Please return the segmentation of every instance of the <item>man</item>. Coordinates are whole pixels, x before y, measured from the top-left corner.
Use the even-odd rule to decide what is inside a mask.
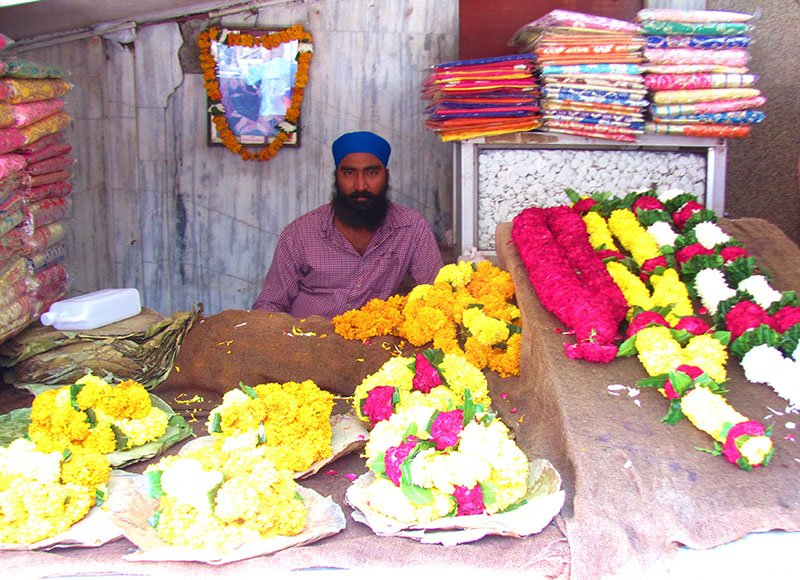
[[[288,313],[299,319],[315,314],[329,318],[363,306],[373,298],[385,299],[398,293],[406,273],[417,284],[432,283],[443,263],[434,234],[423,216],[414,210],[397,205],[388,199],[389,181],[388,162],[392,147],[385,139],[371,132],[360,131],[342,135],[331,145],[335,164],[335,188],[332,201],[296,219],[285,228],[279,238],[273,260],[253,309]]]

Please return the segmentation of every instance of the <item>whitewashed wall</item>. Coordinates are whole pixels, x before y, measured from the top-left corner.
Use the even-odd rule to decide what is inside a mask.
[[[314,52],[301,115],[301,147],[283,149],[267,163],[245,162],[224,148],[206,146],[206,98],[198,68],[182,66],[178,56],[184,43],[178,23],[144,25],[103,38],[94,37],[26,51],[25,58],[61,65],[71,71],[72,90],[65,99],[74,124],[67,134],[78,163],[73,168],[74,206],[68,243],[68,263],[74,294],[116,286],[139,288],[145,305],[167,315],[201,301],[208,315],[230,308],[249,308],[258,294],[280,231],[293,218],[330,200],[334,168],[329,145],[339,134],[353,130],[372,130],[385,136],[394,147],[389,166],[394,200],[423,212],[442,242],[452,228],[452,150],[424,128],[420,85],[430,65],[458,58],[458,0],[318,0],[281,2],[253,13],[226,16],[221,23],[231,27],[283,28],[300,23],[313,35]],[[198,32],[209,22],[192,22]]]

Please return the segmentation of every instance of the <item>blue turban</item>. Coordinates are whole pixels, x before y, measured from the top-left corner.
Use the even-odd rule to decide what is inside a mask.
[[[387,166],[391,151],[391,146],[385,139],[371,132],[365,131],[357,131],[344,134],[335,140],[332,145],[332,152],[337,169],[343,159],[348,155],[352,153],[368,153],[374,155],[382,162],[384,166]]]

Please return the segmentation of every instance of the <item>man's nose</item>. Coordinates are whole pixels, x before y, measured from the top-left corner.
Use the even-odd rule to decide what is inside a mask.
[[[356,173],[356,189],[359,191],[365,191],[367,184],[366,176],[364,172],[360,171]]]

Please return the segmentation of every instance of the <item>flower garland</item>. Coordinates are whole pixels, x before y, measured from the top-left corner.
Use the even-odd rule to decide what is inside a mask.
[[[225,449],[262,449],[277,468],[300,472],[309,468],[315,461],[329,457],[332,452],[331,442],[332,430],[330,419],[333,406],[333,394],[317,387],[313,381],[260,384],[253,387],[242,385],[223,394],[222,404],[210,411],[207,426],[209,433],[222,443]]]
[[[509,437],[508,428],[493,415],[484,412],[482,408],[467,404],[445,411],[416,403],[379,423],[372,430],[365,449],[367,464],[375,477],[365,491],[370,507],[386,516],[401,522],[427,522],[449,516],[492,514],[511,508],[526,496],[529,464],[524,454]]]
[[[215,445],[161,458],[157,464],[148,466],[144,473],[147,496],[159,500],[159,508],[148,520],[163,541],[173,545],[226,552],[252,541],[279,536],[291,536],[300,533],[306,525],[306,510],[291,471],[277,468],[269,458],[267,447],[262,446],[245,449],[227,449],[220,440]]]
[[[101,504],[107,493],[106,485],[110,476],[111,468],[105,455],[91,451],[75,453],[64,450],[44,452],[38,450],[32,441],[21,438],[14,440],[6,449],[0,446],[0,544],[31,544],[54,536],[67,530],[86,515],[92,507]]]
[[[436,349],[430,349],[411,357],[392,357],[376,372],[368,376],[356,387],[353,397],[353,407],[359,418],[370,423],[370,428],[409,407],[420,405],[446,410],[470,402],[488,408],[491,404],[487,381],[483,372],[461,356]]]
[[[438,273],[433,284],[418,285],[406,296],[393,296],[386,300],[374,299],[360,309],[348,311],[334,318],[335,331],[344,338],[366,340],[376,336],[394,335],[402,337],[417,347],[432,343],[433,348],[463,357],[479,369],[487,367],[505,377],[519,374],[519,357],[521,342],[520,311],[512,302],[514,289],[510,274],[501,270],[488,261],[476,263],[466,262],[445,265]]]
[[[244,160],[268,161],[276,155],[278,151],[297,129],[304,89],[309,82],[309,66],[312,53],[312,37],[298,24],[282,31],[258,36],[211,27],[198,35],[199,59],[203,72],[204,84],[208,97],[212,102],[212,120],[223,143],[231,152],[236,153]],[[220,101],[222,97],[216,71],[216,62],[210,50],[213,42],[225,43],[230,46],[261,46],[267,49],[271,49],[291,40],[299,40],[297,60],[298,64],[291,95],[290,105],[285,114],[285,121],[278,125],[279,133],[269,144],[255,154],[244,148],[230,128]]]
[[[38,450],[45,452],[69,450],[76,453],[90,451],[106,454],[139,446],[158,439],[166,432],[169,422],[168,414],[151,404],[150,396],[142,384],[131,380],[114,385],[108,383],[103,379],[89,374],[78,380],[75,384],[45,391],[36,396],[32,404],[28,437],[35,443]]]

